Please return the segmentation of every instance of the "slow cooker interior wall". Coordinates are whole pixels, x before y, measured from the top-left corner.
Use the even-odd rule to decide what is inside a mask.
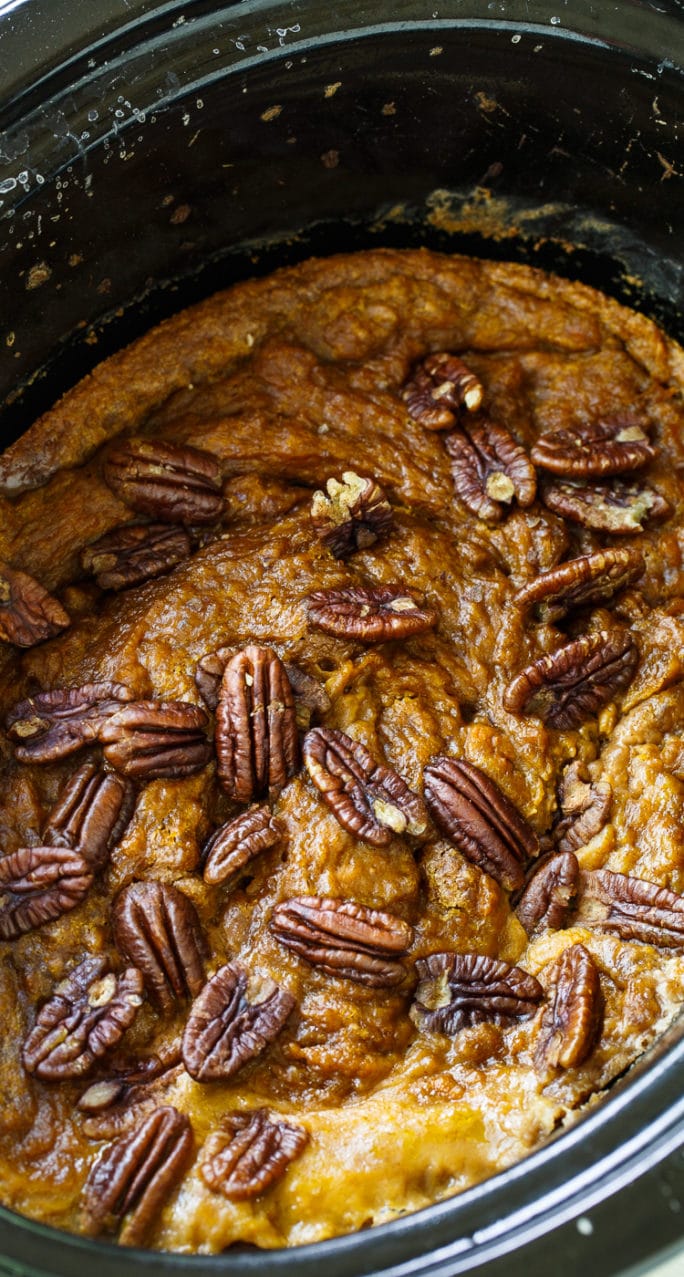
[[[682,335],[681,181],[671,174],[682,93],[680,72],[662,65],[657,75],[617,48],[537,30],[500,28],[494,24],[415,27],[292,47],[262,61],[236,58],[217,69],[216,31],[207,23],[174,49],[150,38],[138,50],[98,62],[4,131],[6,152],[24,146],[33,166],[6,197],[0,255],[6,351],[0,373],[0,393],[6,400],[0,423],[5,443],[96,362],[169,312],[235,279],[310,255],[380,243],[440,247],[529,261],[599,286],[655,315],[671,332]]]
[[[231,46],[230,57],[215,56],[216,36],[210,23],[186,36],[179,27],[176,46],[152,37],[133,52],[79,63],[78,74],[53,79],[50,99],[0,119],[3,153],[28,167],[26,180],[1,193],[7,218],[0,226],[0,281],[3,321],[0,396],[8,397],[0,422],[3,445],[90,367],[157,319],[228,282],[309,255],[379,243],[418,244],[530,261],[603,288],[660,318],[674,335],[684,336],[682,309],[681,181],[667,166],[675,164],[683,78],[676,68],[548,30],[472,25],[434,25],[298,47],[293,36],[278,55],[256,63]],[[446,1203],[384,1236],[343,1239],[328,1271],[372,1271],[458,1238],[444,1264],[454,1273],[456,1248],[475,1248],[469,1231],[499,1219],[520,1200],[539,1200],[551,1181],[586,1171],[582,1140],[564,1139],[510,1174],[458,1203]],[[681,1094],[681,1057],[668,1048],[669,1090],[643,1087],[644,1113],[594,1114],[607,1132],[592,1128],[593,1158],[614,1149],[618,1124],[623,1138],[642,1130]],[[64,1239],[64,1254],[53,1258],[54,1234],[21,1221],[14,1229],[2,1212],[2,1253],[25,1258],[25,1234],[30,1234],[39,1271],[73,1272],[76,1257],[87,1271],[93,1262],[78,1239]],[[649,1212],[648,1230],[664,1243],[681,1231],[664,1209],[664,1220]],[[600,1270],[608,1272],[634,1257],[628,1246],[619,1251],[612,1234]],[[152,1271],[179,1271],[182,1260],[139,1258]],[[118,1272],[118,1255],[102,1247],[102,1271]],[[536,1269],[529,1253],[518,1271],[546,1271],[548,1252]],[[429,200],[435,189],[452,193],[446,204]],[[288,1256],[273,1256],[268,1263],[284,1269]],[[394,205],[402,205],[402,218],[386,218]],[[348,1261],[358,1242],[365,1258]],[[510,1260],[501,1254],[500,1271],[510,1271]]]

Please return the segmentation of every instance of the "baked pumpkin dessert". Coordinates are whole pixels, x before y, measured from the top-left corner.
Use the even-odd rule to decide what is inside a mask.
[[[515,1162],[593,1103],[672,1021],[684,999],[684,354],[651,322],[592,290],[525,267],[415,251],[381,250],[309,262],[236,287],[178,315],[97,368],[0,458],[0,706],[3,722],[0,808],[1,1200],[15,1211],[71,1231],[184,1253],[298,1245],[386,1221],[457,1192]]]

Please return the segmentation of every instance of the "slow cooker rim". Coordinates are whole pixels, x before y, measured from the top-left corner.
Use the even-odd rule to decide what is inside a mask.
[[[17,6],[3,15],[0,9],[0,54],[6,86],[4,98],[18,111],[28,93],[53,91],[54,83],[95,58],[110,59],[117,56],[116,48],[134,37],[137,43],[164,24],[169,31],[207,19],[213,22],[239,8],[241,25],[267,17],[272,10],[290,20],[306,17],[309,0],[224,0],[220,9],[206,0],[126,0],[125,21],[106,21],[104,16],[114,0],[93,0],[87,5],[71,5],[61,0],[17,0]],[[405,27],[412,22],[435,30],[474,25],[528,33],[549,39],[583,41],[655,61],[661,66],[684,69],[684,23],[660,5],[649,5],[650,19],[645,24],[643,0],[615,0],[611,6],[596,5],[590,0],[574,0],[574,8],[583,10],[581,27],[564,22],[554,10],[562,8],[553,0],[499,0],[496,16],[483,15],[480,0],[449,0],[454,12],[444,15],[425,0],[395,0],[393,21],[381,24],[357,19],[357,27],[334,26],[324,37],[329,40],[347,39],[355,33],[372,33]],[[361,13],[367,0],[343,0],[333,8],[336,15]],[[301,41],[288,41],[288,52],[298,52],[313,40],[320,42],[321,34],[308,32]],[[269,49],[263,46],[254,64],[283,55],[282,44]],[[59,53],[68,31],[69,51],[65,61]],[[615,42],[615,21],[620,20],[620,44]],[[53,22],[58,4],[62,4],[59,23]],[[240,63],[247,70],[252,60],[248,54]],[[40,29],[49,34],[41,41],[35,37]],[[414,19],[401,15],[415,13]]]

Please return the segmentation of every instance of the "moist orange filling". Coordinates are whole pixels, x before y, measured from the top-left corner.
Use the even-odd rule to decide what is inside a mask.
[[[684,999],[684,530],[683,353],[651,322],[591,290],[526,268],[418,252],[377,251],[307,263],[235,288],[177,316],[95,370],[0,458],[0,703],[4,724],[0,810],[1,1201],[12,1209],[61,1228],[184,1253],[299,1245],[391,1219],[467,1188],[521,1158],[603,1093],[670,1023]]]

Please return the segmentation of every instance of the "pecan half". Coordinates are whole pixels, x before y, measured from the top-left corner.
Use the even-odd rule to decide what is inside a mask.
[[[513,602],[523,609],[533,607],[539,619],[546,622],[557,621],[573,608],[605,601],[636,580],[642,574],[644,566],[643,556],[636,547],[619,547],[600,551],[571,560],[541,574],[516,593]]]
[[[580,870],[577,858],[571,850],[551,855],[541,863],[527,882],[517,904],[515,911],[519,920],[529,936],[546,929],[563,929],[567,924],[572,903],[578,891]]]
[[[25,648],[33,646],[54,636],[70,624],[69,616],[57,599],[50,595],[38,581],[28,574],[12,568],[5,561],[0,561],[0,639]]]
[[[284,1175],[289,1165],[303,1150],[309,1139],[308,1131],[280,1120],[273,1121],[265,1109],[244,1112],[234,1111],[223,1116],[220,1129],[212,1133],[205,1143],[199,1170],[204,1183],[213,1191],[221,1194],[229,1200],[244,1200],[258,1196]]]
[[[116,898],[112,911],[112,922],[115,942],[122,956],[140,969],[149,995],[163,1011],[170,1012],[177,1001],[198,995],[204,984],[203,941],[198,917],[192,902],[174,886],[156,881],[134,883],[124,888]]]
[[[376,846],[388,845],[395,834],[421,835],[427,827],[427,814],[423,801],[394,770],[377,762],[363,745],[337,729],[319,727],[311,730],[303,740],[303,759],[311,779],[343,828],[362,840]]]
[[[394,639],[404,639],[426,632],[437,624],[437,612],[418,598],[415,591],[408,591],[398,584],[372,587],[355,586],[339,589],[326,589],[313,592],[306,600],[309,621],[316,628],[337,637],[353,639],[366,643],[379,643]]]
[[[166,1092],[180,1080],[185,1071],[182,1064],[181,1039],[177,1037],[161,1046],[157,1053],[140,1059],[126,1057],[122,1060],[115,1055],[107,1060],[107,1076],[91,1084],[80,1096],[76,1106],[84,1113],[81,1129],[88,1138],[103,1140],[114,1139],[138,1127],[141,1120],[164,1103]]]
[[[613,417],[553,431],[538,438],[531,451],[532,461],[541,468],[565,477],[594,478],[619,475],[642,468],[656,457],[658,450],[649,441],[647,433],[634,417],[626,415]]]
[[[90,1071],[96,1062],[116,1045],[135,1018],[143,1000],[143,982],[141,973],[132,966],[118,975],[109,970],[107,959],[102,956],[91,956],[86,958],[57,985],[52,996],[39,1012],[34,1025],[24,1042],[22,1058],[25,1069],[43,1080],[56,1081],[66,1078],[81,1077]]]
[[[97,738],[103,723],[120,709],[122,703],[130,701],[133,695],[124,685],[106,682],[86,684],[76,688],[46,691],[17,703],[7,715],[6,724],[7,734],[15,744],[15,755],[20,762],[48,763],[69,755]]]
[[[222,647],[213,652],[208,653],[198,661],[195,674],[195,682],[199,693],[210,711],[214,712],[218,704],[220,686],[226,666],[239,649],[230,647]]]
[[[143,701],[132,703],[121,708],[102,724],[99,731],[99,740],[103,743],[105,759],[119,772],[136,780],[150,780],[163,777],[175,779],[194,774],[204,768],[211,759],[211,745],[207,738],[208,717],[203,709],[190,703],[179,701],[164,702]]]
[[[481,954],[471,953],[437,952],[417,961],[416,968],[420,980],[409,1015],[419,1029],[452,1035],[464,1028],[486,1021],[501,1024],[532,1015],[545,992],[537,979],[520,968]]]
[[[105,861],[109,850],[117,843],[130,821],[135,804],[135,791],[130,782],[115,774],[106,772],[93,763],[87,763],[71,777],[61,791],[57,802],[50,813],[42,836],[45,846],[62,847],[78,851],[93,871],[100,868]]]
[[[308,730],[313,718],[323,716],[330,708],[330,699],[318,680],[295,664],[286,660],[283,664],[294,695],[297,724],[300,730]],[[213,712],[217,707],[221,682],[226,665],[241,649],[222,647],[200,659],[196,670],[195,681],[199,692],[208,708]]]
[[[283,829],[268,807],[260,806],[242,813],[216,830],[205,847],[203,877],[206,883],[217,885],[236,878],[245,866],[264,851],[276,846],[283,838]]]
[[[538,854],[539,842],[534,831],[496,784],[476,766],[465,761],[439,756],[426,767],[424,775],[425,797],[428,809],[436,824],[454,843],[465,857],[510,890],[521,887],[524,877],[523,867],[526,860]]]
[[[612,791],[609,782],[587,783],[581,764],[574,762],[566,768],[561,781],[559,798],[562,816],[555,826],[554,833],[556,845],[559,851],[575,851],[584,846],[602,829],[609,817],[612,801]]]
[[[225,502],[221,492],[221,474],[217,459],[209,453],[192,447],[139,438],[125,440],[111,448],[104,464],[104,478],[108,485],[131,509],[166,523],[210,524],[219,519],[224,512]]]
[[[182,1044],[181,1037],[177,1036],[163,1043],[152,1054],[131,1058],[128,1054],[122,1059],[115,1057],[109,1062],[109,1068],[114,1075],[128,1085],[149,1083],[163,1077],[175,1076],[182,1067]]]
[[[81,563],[84,570],[94,576],[99,586],[104,590],[118,591],[157,577],[166,573],[190,555],[192,548],[191,540],[185,529],[161,523],[157,524],[135,524],[117,528],[101,537],[81,552]]]
[[[165,1202],[187,1167],[193,1148],[192,1129],[188,1118],[172,1106],[163,1106],[148,1114],[138,1127],[106,1148],[91,1168],[83,1190],[82,1229],[88,1237],[114,1232],[123,1220],[118,1239],[120,1244],[130,1246],[141,1245],[153,1227]]]
[[[535,714],[544,720],[550,727],[565,730],[577,728],[627,686],[633,677],[639,660],[639,652],[629,633],[617,631],[600,631],[583,636],[540,658],[514,678],[504,692],[503,705],[511,713]]]
[[[89,1114],[96,1114],[105,1111],[122,1098],[126,1088],[124,1082],[112,1079],[93,1083],[82,1093],[77,1102],[77,1109]]]
[[[293,663],[285,662],[285,667],[294,696],[297,724],[300,729],[304,731],[308,730],[313,720],[321,717],[327,713],[331,706],[330,698],[317,679]]]
[[[367,548],[388,535],[392,528],[393,512],[387,496],[375,479],[360,476],[353,471],[345,471],[341,482],[333,477],[326,481],[327,494],[321,490],[314,492],[311,508],[311,517],[314,529],[320,541],[338,558],[345,558],[356,551]]]
[[[391,987],[403,981],[406,972],[398,958],[406,953],[413,939],[413,928],[396,916],[349,901],[320,897],[297,897],[281,903],[273,910],[270,928],[281,944],[329,975],[347,978],[372,987]]]
[[[140,1128],[142,1122],[153,1113],[158,1111],[165,1097],[159,1095],[153,1088],[143,1096],[141,1088],[124,1087],[121,1097],[107,1108],[97,1111],[85,1112],[81,1124],[81,1130],[88,1139],[97,1140],[117,1140]],[[112,1221],[112,1229],[115,1230],[116,1221]]]
[[[581,894],[579,916],[580,921],[617,935],[626,940],[634,940],[666,948],[684,949],[684,897],[648,881],[605,870],[594,870],[581,873]]]
[[[553,966],[551,980],[552,998],[542,1017],[534,1057],[535,1069],[545,1075],[550,1070],[578,1067],[591,1054],[601,1030],[603,1013],[603,1002],[598,969],[592,957],[582,944],[573,944],[565,949]]]
[[[455,491],[469,510],[481,519],[493,522],[499,522],[515,497],[523,509],[533,504],[536,494],[536,474],[530,459],[508,430],[499,423],[487,419],[467,426],[467,433],[457,430],[446,436],[445,445],[451,461],[451,469]]]
[[[0,859],[0,940],[12,940],[23,934],[38,928],[70,911],[83,900],[93,883],[93,870],[81,854],[71,849],[47,846],[20,849]]]
[[[223,789],[238,802],[248,802],[266,796],[273,800],[298,769],[300,760],[299,740],[293,694],[283,663],[271,648],[249,645],[228,661],[222,679],[216,716],[215,748],[218,760],[218,776]]]
[[[658,491],[643,483],[629,483],[618,479],[609,484],[596,483],[589,485],[560,481],[544,482],[541,487],[541,497],[545,505],[554,512],[589,529],[620,535],[628,535],[643,532],[643,525],[661,522],[670,517],[672,509],[669,503]]]
[[[199,1082],[229,1078],[248,1061],[260,1054],[280,1032],[295,1005],[295,998],[267,976],[251,974],[235,964],[227,964],[218,970],[207,983],[193,1005],[183,1036],[183,1059],[187,1072]]]
[[[410,415],[428,429],[435,430],[450,429],[454,424],[462,407],[471,413],[481,407],[484,392],[481,382],[460,358],[447,352],[436,352],[423,359],[415,368],[400,392]]]

